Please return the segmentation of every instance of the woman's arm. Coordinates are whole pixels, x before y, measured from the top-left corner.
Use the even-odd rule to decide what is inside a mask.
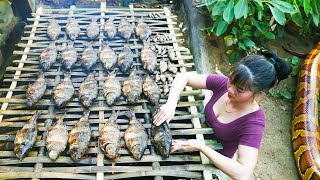
[[[179,150],[188,151],[194,151],[198,150],[208,157],[209,160],[218,168],[233,179],[238,179],[245,180],[250,179],[257,162],[258,154],[258,149],[251,147],[243,145],[239,145],[238,150],[238,157],[237,161],[236,161],[225,156],[212,149],[205,144],[201,143],[197,140],[190,140],[186,141],[174,140],[172,144],[172,152]]]
[[[171,86],[167,102],[160,108],[159,112],[155,115],[153,123],[158,126],[164,122],[165,121],[169,122],[174,116],[177,103],[179,99],[180,94],[186,85],[190,86],[194,88],[202,89],[206,88],[206,80],[208,75],[204,75],[193,73],[180,73],[178,74],[177,74]]]

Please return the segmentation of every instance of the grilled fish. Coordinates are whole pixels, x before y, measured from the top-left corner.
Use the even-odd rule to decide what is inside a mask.
[[[91,129],[89,121],[89,117],[90,111],[86,111],[83,116],[76,124],[72,129],[69,136],[68,140],[69,146],[69,152],[71,156],[71,159],[75,161],[79,161],[82,158],[89,146],[91,135]]]
[[[38,102],[39,99],[43,96],[46,89],[46,82],[43,71],[41,72],[38,77],[38,78],[33,84],[29,85],[26,91],[27,103],[28,106],[32,106],[34,103]]]
[[[95,21],[98,19],[94,18],[93,18],[91,23],[88,26],[86,30],[88,38],[90,39],[94,39],[94,38],[98,37],[99,33],[99,26],[97,22]]]
[[[65,73],[64,75],[64,79],[60,82],[56,88],[53,93],[53,97],[56,105],[59,107],[61,107],[65,105],[72,97],[74,93],[74,88],[71,79],[70,80],[71,76],[70,73]]]
[[[70,41],[65,49],[62,51],[61,56],[63,66],[68,70],[70,70],[77,60],[77,52],[73,45],[73,43],[74,42]]]
[[[133,54],[129,46],[130,45],[124,45],[124,46],[121,52],[119,53],[118,58],[118,65],[121,71],[124,72],[128,72],[129,70],[133,65]]]
[[[171,148],[172,140],[172,135],[169,127],[166,121],[159,126],[155,126],[153,123],[151,129],[151,133],[152,137],[151,140],[153,144],[157,150],[161,155],[163,159],[165,159],[169,158]]]
[[[66,26],[66,31],[69,36],[71,40],[76,40],[79,35],[80,31],[81,31],[80,28],[79,24],[78,23],[75,19],[76,18],[70,18],[69,17],[68,22]]]
[[[100,52],[100,60],[106,69],[108,70],[112,69],[115,64],[116,64],[117,60],[117,56],[115,52],[112,48],[109,47],[109,44],[104,44],[104,45]]]
[[[83,106],[87,108],[90,107],[93,101],[97,96],[98,92],[98,84],[95,78],[93,73],[90,73],[87,78],[86,78],[84,82],[81,83],[79,90],[79,99]]]
[[[129,125],[126,131],[125,130],[124,138],[126,146],[132,154],[133,156],[136,160],[140,160],[144,152],[147,147],[148,136],[146,131],[144,127],[139,120],[137,120],[134,113],[130,111],[126,112],[126,114],[130,119]]]
[[[144,46],[142,50],[141,51],[141,61],[143,65],[143,68],[149,72],[149,73],[153,74],[154,71],[157,65],[157,56],[154,51],[152,51],[149,47],[149,43],[144,43]]]
[[[160,97],[161,94],[160,89],[154,80],[149,77],[151,76],[146,76],[146,77],[143,82],[143,92],[144,94],[153,105],[157,105],[159,103]]]
[[[116,100],[121,96],[121,85],[119,81],[116,77],[116,73],[113,71],[108,75],[107,79],[104,84],[104,90],[103,88],[104,94],[104,95],[106,99],[108,105],[113,105]]]
[[[37,111],[28,122],[24,125],[22,129],[18,130],[14,141],[14,151],[18,159],[22,160],[26,155],[29,150],[31,149],[34,144],[36,140],[37,134],[37,126],[36,122],[39,117],[41,113],[40,111]]]
[[[85,67],[84,68],[88,71],[90,70],[93,65],[97,63],[98,58],[97,54],[93,48],[92,43],[87,43],[87,47],[84,50],[82,54],[81,61],[81,65]]]
[[[43,50],[41,54],[40,55],[40,65],[43,70],[43,71],[47,71],[56,61],[57,55],[57,48],[54,41],[52,42],[50,42],[49,46]]]
[[[123,38],[127,41],[129,40],[134,31],[133,29],[133,25],[129,23],[125,17],[121,17],[120,22],[118,26],[118,31]]]
[[[117,32],[117,29],[113,22],[114,21],[114,17],[110,17],[108,21],[105,23],[104,28],[105,33],[109,40],[112,40],[115,36]]]
[[[99,131],[100,135],[99,141],[99,145],[101,149],[105,154],[108,158],[114,159],[118,153],[120,145],[121,136],[120,131],[120,127],[116,122],[118,115],[118,113],[117,113],[113,110],[111,115],[109,119],[105,124]]]
[[[136,28],[136,35],[142,40],[146,40],[148,39],[152,32],[149,26],[144,21],[143,23],[143,18],[142,18],[138,20],[138,24]]]
[[[48,20],[49,23],[47,29],[47,33],[49,38],[54,41],[55,40],[57,39],[61,32],[61,27],[56,20],[52,19]]]
[[[133,103],[137,101],[140,97],[140,95],[142,92],[142,83],[143,83],[141,78],[137,75],[136,76],[135,70],[131,72],[127,80],[124,81],[122,90],[124,95],[125,97],[126,95],[127,100],[129,103]]]
[[[57,116],[57,120],[55,124],[52,126],[48,132],[46,142],[46,147],[49,153],[49,158],[54,161],[58,158],[59,154],[65,150],[67,145],[68,137],[68,131],[66,125],[63,124],[64,115],[59,115],[61,116]]]

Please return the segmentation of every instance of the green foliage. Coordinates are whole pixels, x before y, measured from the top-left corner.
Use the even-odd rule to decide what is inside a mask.
[[[230,53],[230,59],[231,63],[236,62],[238,57],[240,51],[249,51],[257,42],[276,38],[276,36],[282,36],[283,32],[283,27],[287,21],[287,17],[290,17],[299,11],[294,9],[292,5],[287,2],[278,0],[204,0],[203,3],[198,5],[197,7],[201,7],[205,6],[211,14],[211,18],[214,22],[212,27],[205,29],[210,33],[214,33],[218,36],[227,35],[225,39],[228,43],[233,42],[232,45],[236,48],[234,52]]]
[[[318,26],[319,28],[320,12],[320,0],[284,0],[287,2],[293,5],[294,9],[298,12],[291,16],[293,22],[302,28],[302,33],[305,34],[309,35],[313,33],[313,31],[319,31]]]

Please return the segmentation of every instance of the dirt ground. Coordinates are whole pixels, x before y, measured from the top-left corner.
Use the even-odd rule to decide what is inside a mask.
[[[262,107],[267,115],[267,121],[264,135],[262,145],[259,152],[259,157],[257,165],[253,175],[256,180],[269,180],[273,179],[280,180],[291,180],[300,179],[295,166],[292,149],[291,138],[291,126],[292,106],[293,102],[287,101],[283,101],[274,97],[272,97],[268,92],[262,102]],[[283,38],[271,41],[264,46],[274,51],[282,58],[291,58],[293,55],[286,53],[281,46],[285,45],[300,52],[308,53],[313,47],[314,43],[303,37],[294,36],[286,33]],[[218,42],[213,43],[213,39],[209,37],[206,36],[208,44],[209,60],[213,74],[215,71],[216,67],[223,73],[227,74],[230,67],[227,56],[223,54],[224,47],[214,47],[213,44],[222,44]],[[295,90],[296,78],[292,76],[279,84],[276,88],[280,89],[286,86],[290,89]]]

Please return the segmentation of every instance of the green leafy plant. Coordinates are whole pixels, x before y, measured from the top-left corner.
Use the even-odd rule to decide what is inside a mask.
[[[293,5],[294,9],[298,12],[291,16],[293,22],[297,25],[302,28],[302,33],[305,34],[310,35],[314,30],[318,30],[320,18],[320,0],[284,0],[287,2]]]
[[[225,35],[225,40],[227,45],[234,45],[235,50],[226,52],[231,55],[230,56],[231,63],[235,62],[239,56],[239,51],[248,51],[259,41],[263,41],[276,38],[276,36],[282,36],[283,32],[283,27],[287,21],[287,16],[297,13],[293,6],[287,2],[278,0],[205,0],[196,7],[207,7],[207,9],[211,14],[211,18],[214,22],[212,27],[203,29],[210,33],[214,33],[218,36]]]

